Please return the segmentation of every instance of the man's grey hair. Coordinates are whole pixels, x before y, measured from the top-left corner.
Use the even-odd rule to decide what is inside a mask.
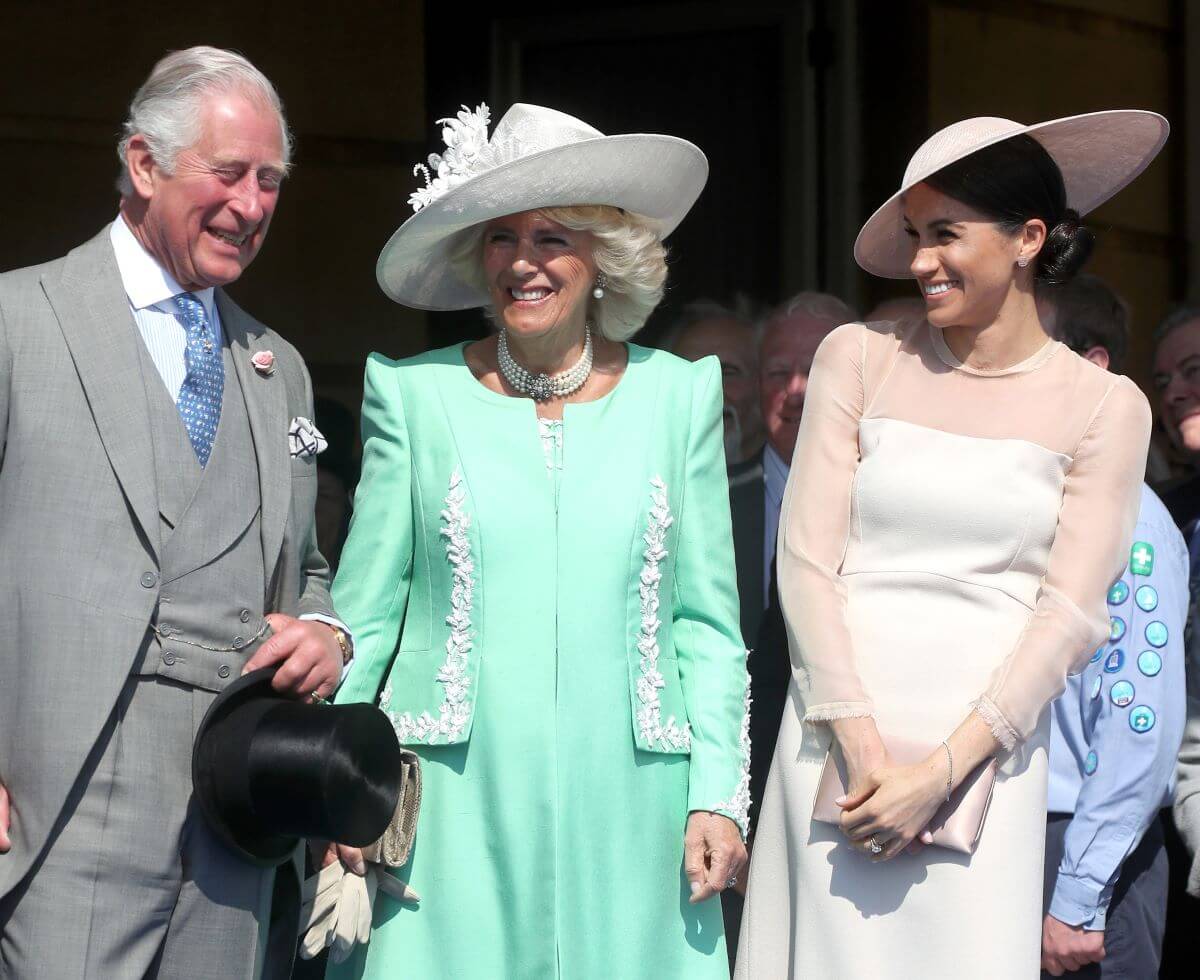
[[[712,320],[731,320],[744,324],[753,331],[757,330],[751,300],[739,293],[731,306],[708,298],[698,298],[685,304],[663,332],[660,344],[663,349],[672,350],[688,330],[699,323]]]
[[[1200,304],[1189,304],[1181,306],[1174,310],[1158,325],[1153,334],[1153,344],[1156,349],[1167,336],[1180,327],[1194,321],[1200,321]]]
[[[270,81],[244,57],[234,52],[208,46],[197,46],[170,53],[159,61],[133,97],[117,148],[121,168],[116,187],[122,196],[132,196],[133,190],[126,160],[126,152],[133,136],[141,134],[157,166],[169,174],[173,172],[178,153],[199,141],[200,117],[204,99],[208,94],[237,92],[262,103],[275,112],[279,119],[284,168],[290,164],[292,141],[278,93]]]
[[[840,298],[828,293],[813,291],[801,291],[768,312],[762,321],[764,329],[773,321],[801,314],[816,319],[832,322],[836,325],[857,321],[860,317],[852,307]]]

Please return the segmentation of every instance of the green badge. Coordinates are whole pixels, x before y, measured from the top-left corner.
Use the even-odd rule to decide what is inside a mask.
[[[1147,576],[1153,573],[1154,559],[1154,547],[1149,542],[1135,541],[1132,547],[1130,555],[1130,569],[1133,575]]]

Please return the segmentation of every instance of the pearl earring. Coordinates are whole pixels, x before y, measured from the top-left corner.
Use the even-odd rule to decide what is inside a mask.
[[[1020,256],[1017,261],[1017,265],[1021,268],[1026,268],[1029,263],[1029,258],[1025,256]]]
[[[602,299],[605,294],[605,288],[608,283],[606,275],[602,272],[597,275],[595,282],[595,287],[592,292],[593,297],[598,300]]]

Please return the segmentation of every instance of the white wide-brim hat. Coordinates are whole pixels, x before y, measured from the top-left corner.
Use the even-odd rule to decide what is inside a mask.
[[[638,134],[606,136],[582,121],[551,108],[515,103],[497,124],[490,140],[487,136],[488,108],[482,104],[473,112],[464,107],[455,119],[442,120],[446,151],[430,156],[428,169],[419,164],[413,171],[425,170],[427,186],[415,191],[408,202],[417,210],[390,238],[377,260],[377,279],[384,292],[394,301],[421,310],[451,310],[485,306],[489,301],[488,293],[460,279],[448,260],[459,232],[494,218],[539,208],[559,206],[610,205],[653,219],[663,239],[675,229],[696,201],[708,177],[708,162],[701,150],[686,140],[666,135]]]
[[[1170,126],[1163,116],[1146,110],[1110,110],[1067,117],[1028,126],[1000,117],[977,117],[954,123],[931,136],[911,157],[899,190],[869,218],[860,231],[854,246],[854,258],[864,270],[880,277],[898,279],[911,278],[911,245],[903,231],[901,197],[911,188],[951,164],[989,146],[1018,135],[1028,134],[1042,145],[1060,169],[1065,186],[1067,205],[1082,216],[1112,198],[1146,168],[1165,144]]]

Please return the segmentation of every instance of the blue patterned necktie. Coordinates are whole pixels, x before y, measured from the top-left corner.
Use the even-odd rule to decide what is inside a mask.
[[[203,304],[192,293],[183,293],[173,298],[186,327],[187,335],[185,357],[186,375],[176,404],[193,448],[202,467],[206,465],[212,449],[220,417],[225,367]]]

